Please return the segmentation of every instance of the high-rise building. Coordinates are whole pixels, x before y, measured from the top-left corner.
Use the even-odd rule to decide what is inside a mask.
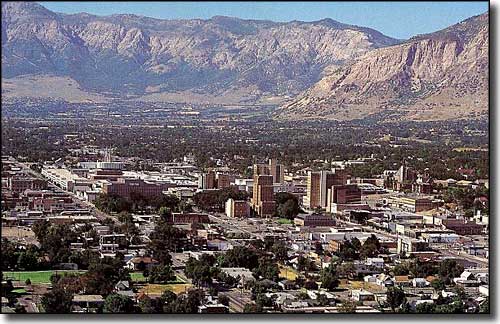
[[[253,168],[253,172],[254,176],[257,175],[270,175],[270,169],[268,164],[254,164]]]
[[[344,170],[338,169],[334,169],[333,171],[329,171],[309,172],[307,182],[307,194],[304,200],[304,206],[310,209],[321,208],[326,208],[328,201],[328,189],[335,185],[338,186],[347,184],[347,180],[348,176]]]
[[[277,159],[270,159],[269,161],[269,165],[270,173],[273,177],[273,182],[276,183],[283,183],[284,179],[284,169],[282,165],[278,163]]]
[[[252,202],[252,207],[256,213],[260,216],[270,216],[274,214],[275,208],[274,194],[273,181],[273,176],[269,174],[269,169],[267,165],[263,165],[256,164],[254,167],[254,177]]]
[[[336,213],[343,208],[342,205],[347,206],[352,206],[351,208],[364,208],[365,205],[361,206],[361,189],[355,184],[349,184],[347,185],[335,185],[328,189],[327,207],[327,211],[334,213]]]
[[[265,175],[272,175],[273,177],[273,183],[283,183],[284,181],[284,169],[282,165],[278,163],[277,159],[269,159],[268,163],[266,164],[254,164],[254,174]]]
[[[199,176],[198,187],[200,189],[215,189],[216,187],[216,175],[215,171],[211,170],[206,173],[204,173]]]
[[[356,184],[350,184],[346,185],[335,185],[328,189],[329,198],[331,203],[344,204],[357,203],[361,202],[361,191]]]
[[[233,181],[234,183],[235,177],[236,176],[228,174],[218,173],[217,176],[217,188],[220,189],[231,187],[230,186]]]

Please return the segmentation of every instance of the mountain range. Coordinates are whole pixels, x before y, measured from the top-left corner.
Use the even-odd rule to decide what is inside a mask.
[[[488,113],[488,13],[477,16],[438,32],[405,40],[394,39],[372,29],[345,24],[329,19],[312,22],[280,22],[249,20],[219,16],[209,19],[165,20],[127,14],[106,16],[55,13],[34,2],[2,2],[2,97],[13,98],[22,96],[55,97],[71,101],[105,101],[115,97],[139,101],[162,101],[191,103],[256,104],[278,104],[273,117],[280,119],[314,118],[333,119],[355,119],[378,114],[387,114],[388,118],[438,119],[480,117]]]

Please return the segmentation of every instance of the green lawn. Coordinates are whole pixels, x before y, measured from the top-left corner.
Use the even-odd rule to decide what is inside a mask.
[[[292,220],[285,218],[279,218],[277,221],[278,223],[283,224],[293,224],[293,220]]]
[[[25,271],[3,272],[4,279],[10,279],[18,281],[25,282],[29,278],[32,284],[46,284],[50,283],[50,277],[55,273],[61,274],[68,273],[83,273],[86,271],[62,270],[50,270],[46,271]],[[140,283],[146,283],[147,279],[144,277],[142,272],[131,272],[130,275],[133,282]],[[179,277],[177,275],[175,280],[168,283],[174,284],[182,283],[186,282]]]
[[[132,272],[131,274],[130,272],[131,280],[134,282],[145,282],[147,281],[145,277],[144,277],[142,272]]]
[[[85,271],[61,270],[50,270],[46,271],[23,271],[7,272],[3,272],[4,279],[18,280],[22,282],[26,281],[29,278],[32,284],[49,283],[51,276],[55,273],[59,274],[70,273],[84,273]]]

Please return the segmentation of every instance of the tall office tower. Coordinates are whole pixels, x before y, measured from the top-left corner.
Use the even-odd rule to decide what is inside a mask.
[[[234,182],[235,178],[235,176],[233,175],[218,173],[217,176],[217,188],[220,189],[226,188],[230,187],[232,182]]]
[[[273,176],[269,174],[269,168],[267,165],[259,164],[254,164],[254,175],[253,177],[254,181],[253,185],[252,208],[259,216],[264,217],[273,215],[275,210],[274,191],[273,186]]]
[[[269,165],[270,173],[273,177],[273,182],[276,183],[283,183],[284,179],[284,169],[282,165],[278,163],[277,159],[270,159],[269,161]]]
[[[254,164],[253,168],[253,172],[254,176],[257,175],[271,175],[269,165],[265,164]]]
[[[273,184],[273,177],[270,175],[254,175],[253,195],[252,202],[252,206],[256,213],[260,216],[272,216],[275,210],[275,206]]]
[[[333,171],[329,171],[309,172],[307,182],[307,196],[305,197],[304,204],[306,208],[312,209],[319,208],[326,208],[328,201],[328,189],[335,185],[343,185],[347,184],[347,180],[348,176],[344,170],[334,169]]]
[[[199,176],[198,187],[200,189],[215,189],[216,187],[216,175],[215,171],[211,170]]]

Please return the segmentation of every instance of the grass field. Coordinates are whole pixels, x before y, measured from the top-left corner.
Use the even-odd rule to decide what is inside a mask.
[[[58,273],[56,274],[73,273],[84,273],[84,271],[62,270],[49,270],[47,271],[29,271],[7,272],[3,272],[4,279],[8,279],[17,280],[23,282],[29,278],[32,284],[50,283],[50,279],[53,274]]]
[[[139,272],[132,272],[131,274],[130,272],[131,279],[133,282],[142,283],[140,282],[145,282],[147,281],[145,277],[144,278],[143,273]]]
[[[292,220],[285,218],[280,218],[276,221],[280,224],[293,224],[293,220]]]

